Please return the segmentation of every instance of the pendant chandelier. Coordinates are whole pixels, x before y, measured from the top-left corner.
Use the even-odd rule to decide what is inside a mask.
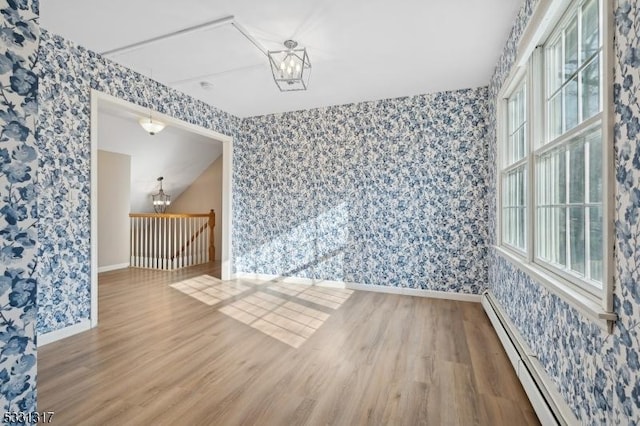
[[[311,64],[305,48],[296,48],[298,43],[292,40],[287,40],[283,43],[287,50],[273,51],[269,51],[268,54],[273,77],[280,91],[299,91],[307,89],[310,75]]]
[[[158,177],[157,180],[160,184],[160,187],[158,193],[152,195],[153,205],[155,213],[165,213],[166,209],[170,204],[170,195],[166,194],[163,190],[162,185],[163,177]]]
[[[232,14],[205,23],[192,26],[106,51],[100,52],[104,56],[111,57],[137,50],[143,47],[163,41],[177,38],[228,25],[235,29],[250,42],[263,54],[268,57],[274,80],[281,92],[307,90],[308,86],[311,67],[310,61],[305,48],[298,48],[298,43],[293,40],[285,40],[284,45],[287,50],[269,51],[238,22]],[[162,130],[165,124],[149,118],[141,119],[140,123],[148,133],[152,135]],[[193,82],[208,76],[199,76],[181,81],[183,82]],[[205,81],[202,87],[208,90],[212,87]],[[210,74],[211,78],[219,74]]]

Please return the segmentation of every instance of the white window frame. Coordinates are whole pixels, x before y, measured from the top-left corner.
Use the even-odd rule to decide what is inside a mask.
[[[496,252],[506,258],[531,277],[565,300],[603,328],[610,331],[617,317],[613,310],[613,297],[614,195],[613,99],[613,10],[612,0],[602,0],[600,12],[602,26],[601,93],[602,111],[548,143],[545,123],[547,119],[546,100],[547,95],[544,65],[544,47],[557,30],[566,20],[566,15],[588,0],[540,0],[518,45],[516,61],[498,96],[497,111],[497,157],[496,180],[497,201],[496,228]],[[603,219],[602,235],[603,245],[602,290],[598,291],[591,288],[578,276],[536,258],[535,234],[536,204],[536,154],[548,151],[568,140],[574,135],[586,132],[586,128],[601,121],[602,139],[603,187],[602,201]],[[504,242],[502,238],[502,190],[503,174],[506,169],[502,151],[506,145],[508,99],[521,83],[526,78],[527,90],[527,160],[526,247],[524,252]]]
[[[504,94],[498,107],[499,115],[505,122],[501,129],[500,136],[498,139],[499,146],[498,151],[498,181],[497,186],[499,193],[499,212],[497,216],[499,218],[498,237],[499,244],[517,256],[524,257],[527,255],[529,243],[532,237],[530,233],[531,229],[528,225],[528,219],[529,211],[532,205],[530,201],[530,191],[529,187],[531,180],[531,176],[530,163],[528,158],[531,147],[531,124],[529,120],[531,102],[530,99],[531,91],[527,71],[525,67],[521,67],[513,77],[509,83],[503,90]],[[527,174],[526,176],[525,187],[526,198],[525,203],[525,221],[524,225],[525,250],[522,249],[505,241],[504,234],[502,213],[504,212],[504,203],[502,203],[504,186],[503,187],[504,175],[523,166],[524,164]],[[526,118],[525,153],[523,159],[510,163],[509,164],[503,151],[510,142],[509,126],[508,122],[509,118],[509,102],[513,95],[525,84],[525,114]]]

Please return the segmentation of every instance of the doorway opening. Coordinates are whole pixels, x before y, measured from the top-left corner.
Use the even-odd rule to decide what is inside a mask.
[[[143,117],[149,114],[148,109],[92,89],[91,96],[91,307],[90,322],[92,328],[98,326],[98,274],[100,270],[99,263],[99,207],[98,203],[99,163],[99,141],[100,137],[99,130],[101,125],[107,125],[104,112],[108,111],[112,117],[115,110],[119,116]],[[167,124],[168,127],[184,132],[188,132],[196,138],[213,143],[221,144],[222,148],[221,199],[221,211],[216,219],[216,227],[221,230],[220,246],[216,246],[216,252],[220,253],[220,268],[222,281],[231,279],[232,267],[232,241],[231,237],[232,223],[232,164],[233,142],[232,137],[153,111],[153,117]],[[139,132],[144,132],[143,128],[138,128]]]

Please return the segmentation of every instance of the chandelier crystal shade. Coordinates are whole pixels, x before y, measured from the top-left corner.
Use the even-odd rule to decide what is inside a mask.
[[[273,77],[280,91],[299,91],[307,89],[310,75],[311,65],[305,48],[296,48],[298,43],[292,40],[288,40],[283,43],[287,49],[279,51],[269,51],[268,54]]]
[[[160,187],[158,193],[152,194],[153,206],[155,213],[165,213],[166,209],[170,204],[170,195],[166,194],[163,190],[162,185],[163,177],[158,177],[157,180],[160,184]]]

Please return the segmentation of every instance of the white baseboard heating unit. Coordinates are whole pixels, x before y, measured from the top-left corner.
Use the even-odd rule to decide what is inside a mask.
[[[511,322],[504,314],[492,295],[488,291],[483,294],[481,303],[495,330],[539,419],[543,425],[576,425],[580,423],[561,396],[537,359]]]

